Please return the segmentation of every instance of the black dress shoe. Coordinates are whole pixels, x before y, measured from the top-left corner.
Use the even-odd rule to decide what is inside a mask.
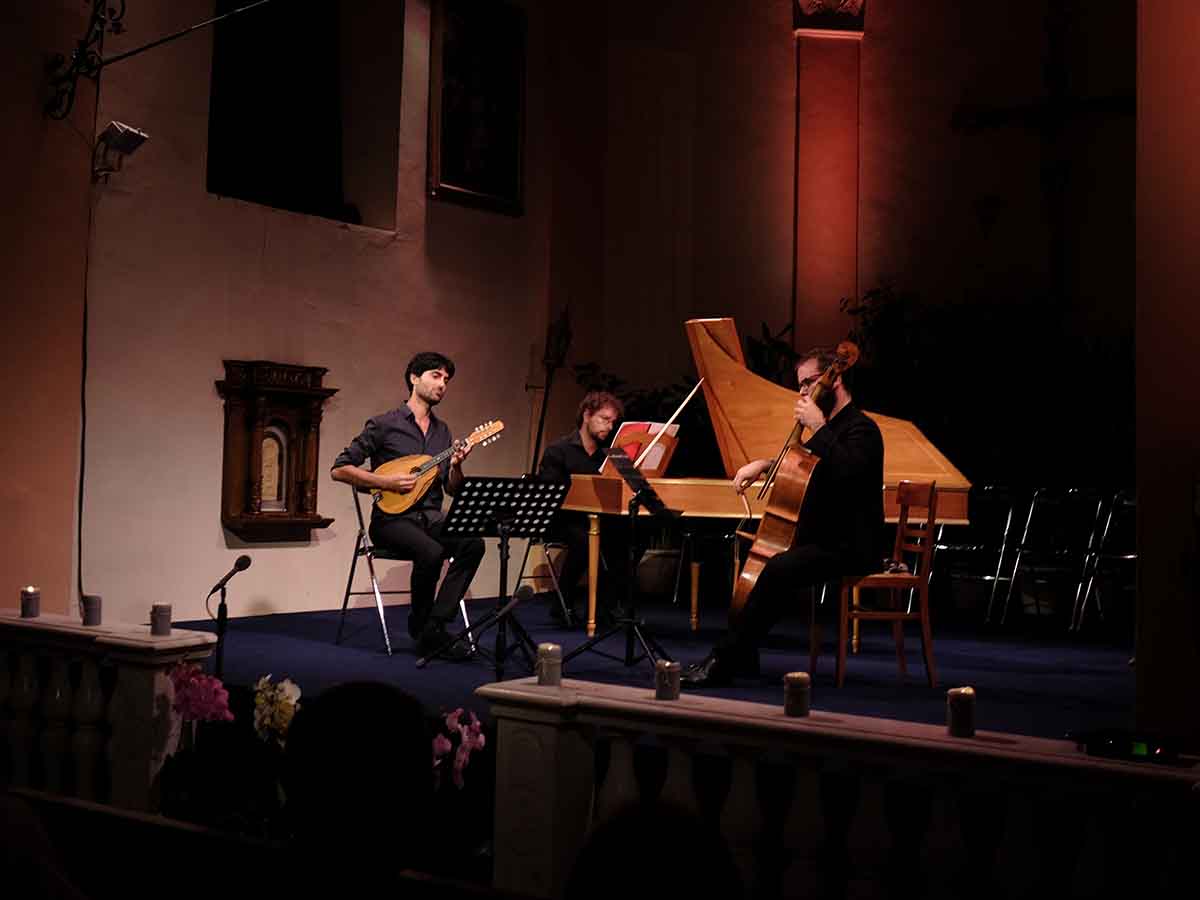
[[[418,656],[423,657],[431,657],[437,652],[436,658],[454,662],[469,660],[473,654],[469,645],[465,639],[446,647],[452,636],[442,627],[433,627],[427,626],[417,639],[416,647]],[[442,647],[446,648],[438,653]]]
[[[710,653],[704,660],[686,667],[681,674],[681,685],[691,688],[704,688],[730,686],[733,682],[734,671],[732,666],[715,653]]]

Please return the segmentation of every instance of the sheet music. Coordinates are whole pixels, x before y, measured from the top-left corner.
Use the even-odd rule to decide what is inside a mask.
[[[611,443],[611,447],[623,449],[627,456],[634,460],[640,450],[636,444],[623,445],[622,438],[625,433],[638,432],[645,432],[652,437],[663,429],[664,423],[643,421],[626,421],[620,425]],[[659,469],[666,451],[665,445],[661,441],[651,449],[645,460],[642,461],[642,467],[652,471]],[[675,438],[679,435],[679,424],[673,423],[666,428],[666,437]],[[607,457],[601,464],[599,474],[609,474]]]

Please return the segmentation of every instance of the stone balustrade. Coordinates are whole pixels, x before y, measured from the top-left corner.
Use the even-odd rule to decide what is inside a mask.
[[[1171,895],[1185,884],[1200,830],[1200,765],[1180,767],[1090,757],[1069,742],[983,731],[970,738],[951,738],[944,727],[814,710],[807,718],[787,718],[778,707],[689,694],[676,701],[655,700],[654,691],[570,680],[551,688],[526,679],[479,687],[497,723],[495,888],[542,897],[558,896],[579,850],[594,827],[637,800],[662,800],[716,824],[737,861],[750,896],[851,896],[990,897]],[[663,859],[664,867],[698,865],[692,859]]]
[[[151,636],[148,625],[107,625],[85,628],[76,617],[48,614],[23,620],[17,610],[0,608],[0,777],[19,787],[32,786],[57,794],[108,802],[127,809],[151,811],[156,807],[156,778],[166,756],[176,748],[181,725],[172,708],[172,688],[166,671],[177,662],[203,660],[211,654],[217,638],[210,633],[174,629],[168,636]]]

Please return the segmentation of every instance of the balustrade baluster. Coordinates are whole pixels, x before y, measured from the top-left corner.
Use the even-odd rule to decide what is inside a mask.
[[[597,824],[607,820],[623,809],[638,802],[640,794],[634,769],[634,748],[638,735],[635,731],[606,731],[609,745],[609,759],[606,776],[597,791],[595,820]]]
[[[11,691],[10,708],[12,715],[9,725],[9,742],[13,786],[31,786],[32,766],[34,756],[35,740],[34,710],[37,706],[39,692],[36,659],[30,651],[17,653],[17,668]]]
[[[72,694],[66,657],[59,654],[52,654],[48,661],[48,675],[39,703],[42,724],[38,744],[41,754],[44,788],[51,793],[63,793],[63,775],[66,768],[69,743],[69,720],[72,704]]]
[[[662,739],[666,754],[666,775],[660,796],[664,802],[690,814],[700,814],[700,804],[693,785],[693,752],[695,748],[694,742],[667,737]]]
[[[2,717],[7,707],[11,690],[12,680],[11,668],[12,660],[9,653],[0,647],[0,717]]]
[[[93,659],[83,659],[81,668],[79,683],[74,695],[72,713],[76,728],[70,739],[74,761],[76,794],[83,800],[97,800],[97,772],[103,757],[105,738],[101,729],[105,712],[105,701],[99,675],[99,667]]]
[[[826,896],[841,896],[850,878],[851,861],[849,839],[850,831],[859,808],[861,789],[860,780],[856,773],[848,771],[827,771],[822,773],[820,780],[820,799],[824,825],[824,840],[822,850],[822,894]]]
[[[821,802],[821,772],[824,764],[820,758],[790,753],[787,759],[793,770],[792,795],[787,815],[781,826],[781,836],[788,863],[781,875],[780,896],[815,896],[818,889],[824,826]]]
[[[997,855],[1005,833],[1008,815],[1008,801],[1005,795],[994,791],[965,788],[958,793],[956,806],[964,855],[954,876],[956,893],[969,892],[971,896],[986,898],[994,895],[996,886],[994,877]]]
[[[1081,853],[1085,843],[1085,834],[1090,824],[1081,804],[1081,796],[1048,791],[1036,797],[1033,804],[1034,851],[1037,855],[1038,889],[1048,896],[1075,896],[1076,874]]]
[[[893,778],[883,785],[883,814],[891,839],[888,866],[887,881],[891,886],[893,895],[901,897],[924,897],[926,877],[923,870],[922,849],[932,820],[934,787],[924,780]]]
[[[752,885],[755,880],[754,842],[760,819],[759,805],[755,769],[762,752],[759,748],[727,747],[732,764],[730,789],[721,815],[721,832],[726,839],[740,870],[744,884]]]
[[[785,833],[785,826],[795,794],[797,775],[795,768],[788,762],[774,761],[762,761],[756,768],[755,775],[756,779],[755,788],[761,820],[754,842],[756,863],[752,894],[757,897],[782,897],[783,876],[790,858]]]

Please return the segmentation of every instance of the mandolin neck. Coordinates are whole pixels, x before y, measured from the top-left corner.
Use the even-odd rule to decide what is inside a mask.
[[[453,442],[447,449],[432,457],[414,470],[414,474],[423,474],[432,469],[438,466],[444,461],[450,458],[455,451],[456,446]]]

